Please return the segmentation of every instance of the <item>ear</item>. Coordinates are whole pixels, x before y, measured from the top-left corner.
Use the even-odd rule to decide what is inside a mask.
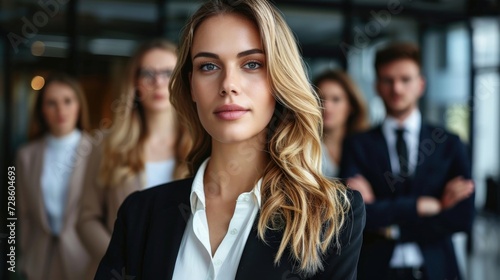
[[[424,77],[421,74],[419,77],[419,81],[420,93],[419,95],[420,97],[423,96],[425,89],[426,85],[426,81]]]
[[[377,95],[380,96],[380,81],[378,77],[377,76],[374,84],[374,88]]]
[[[192,82],[192,72],[189,72],[188,75],[190,87],[190,92],[192,100],[192,101],[196,103],[196,100],[194,95],[193,94],[191,82]]]

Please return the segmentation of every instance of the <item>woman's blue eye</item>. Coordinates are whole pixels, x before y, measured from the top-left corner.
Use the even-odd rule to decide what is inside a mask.
[[[208,64],[204,64],[200,66],[201,70],[207,71],[211,71],[216,70],[217,66],[213,64],[209,63]]]
[[[250,62],[245,65],[247,67],[245,68],[254,69],[260,68],[261,64],[260,66],[260,63],[254,62]]]

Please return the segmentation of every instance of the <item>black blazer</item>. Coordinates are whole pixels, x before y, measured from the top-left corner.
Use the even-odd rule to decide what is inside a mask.
[[[344,144],[340,176],[347,178],[361,173],[371,184],[376,198],[374,203],[366,205],[367,218],[363,245],[358,268],[358,279],[386,279],[386,274],[396,242],[381,238],[376,232],[379,228],[397,224],[401,231],[400,242],[416,242],[422,251],[425,267],[431,279],[441,280],[446,279],[460,279],[451,237],[453,233],[463,231],[467,232],[471,230],[474,211],[474,195],[449,209],[433,217],[422,218],[417,215],[416,204],[418,196],[429,196],[440,198],[447,182],[458,175],[471,179],[470,163],[464,146],[457,136],[450,134],[441,128],[423,124],[421,128],[417,167],[412,177],[404,178],[396,176],[392,173],[386,140],[380,126],[369,131],[347,138]]]
[[[193,178],[173,182],[131,194],[124,202],[120,208],[109,247],[99,266],[95,279],[103,280],[116,279],[165,279],[171,279],[172,277],[178,252],[187,222],[191,214],[189,199]],[[324,260],[325,270],[310,279],[355,279],[357,263],[362,242],[362,233],[365,222],[365,210],[361,195],[357,192],[349,191],[349,195],[352,206],[340,236],[341,248],[332,246]],[[255,226],[248,238],[237,270],[236,279],[260,280],[269,279],[301,279],[298,275],[294,274],[293,265],[285,254],[278,266],[274,265],[273,259],[277,251],[282,236],[280,232],[267,231],[266,239],[268,245],[264,244],[257,236]]]

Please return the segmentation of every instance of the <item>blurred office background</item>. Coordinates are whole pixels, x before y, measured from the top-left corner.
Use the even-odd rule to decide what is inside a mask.
[[[383,106],[374,89],[374,53],[378,46],[392,40],[404,40],[418,43],[422,47],[424,72],[427,82],[427,90],[421,102],[421,111],[427,120],[444,127],[459,135],[468,146],[477,190],[476,203],[478,213],[471,238],[457,235],[455,239],[463,272],[467,279],[500,280],[500,194],[499,190],[500,166],[500,0],[295,0],[281,1],[275,0],[296,35],[311,76],[327,68],[344,68],[350,73],[361,88],[368,102],[372,125],[380,122],[385,115]],[[91,124],[94,129],[104,129],[112,117],[112,102],[116,98],[119,80],[127,60],[138,43],[149,38],[161,36],[176,42],[187,17],[200,5],[199,1],[187,0],[0,0],[0,134],[0,166],[6,174],[7,166],[12,165],[16,149],[27,141],[27,132],[34,96],[41,87],[48,72],[58,70],[74,74],[84,86],[91,114]],[[1,227],[0,246],[6,246],[6,235]],[[4,222],[6,213],[3,198],[0,216]],[[5,271],[5,254],[1,254],[0,268]],[[10,274],[4,273],[0,278],[5,280]],[[7,194],[4,187],[1,195]]]

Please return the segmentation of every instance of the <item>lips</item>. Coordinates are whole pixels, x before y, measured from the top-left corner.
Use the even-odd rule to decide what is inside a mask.
[[[214,113],[219,119],[226,120],[236,120],[240,118],[248,112],[251,111],[248,109],[235,104],[227,104],[219,107],[214,111]]]

